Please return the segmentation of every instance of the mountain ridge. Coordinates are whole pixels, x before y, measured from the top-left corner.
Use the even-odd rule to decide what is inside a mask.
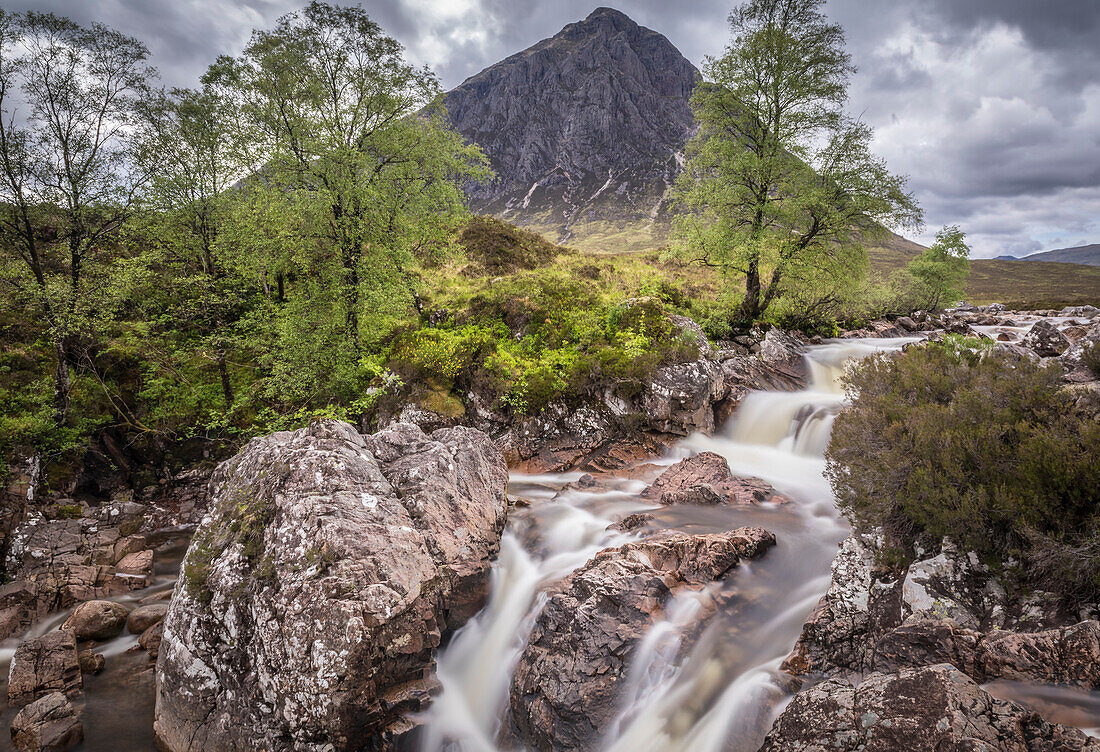
[[[1089,244],[1084,245],[1039,252],[1022,257],[1017,260],[1031,261],[1069,263],[1080,264],[1090,266],[1100,266],[1100,244]]]
[[[667,197],[682,163],[682,151],[695,128],[688,100],[701,74],[664,35],[639,25],[620,11],[600,6],[583,20],[566,25],[561,31],[473,75],[445,95],[447,111],[456,130],[485,151],[496,174],[495,180],[467,188],[472,209],[541,231],[560,243],[582,240],[596,229],[606,234],[621,231],[640,232],[642,243],[651,248],[667,214]]]

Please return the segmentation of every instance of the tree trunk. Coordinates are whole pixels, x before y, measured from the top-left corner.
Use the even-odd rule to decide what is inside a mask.
[[[284,274],[280,272],[276,274],[277,289],[276,298],[279,303],[283,303],[285,298],[284,281]]]
[[[234,400],[234,396],[227,368],[224,348],[219,347],[216,353],[216,357],[223,395],[226,405],[227,410],[232,407]]]
[[[758,255],[750,261],[746,275],[746,293],[739,312],[739,317],[743,325],[747,326],[753,323],[760,313],[760,300],[761,284],[759,270],[759,260]]]
[[[70,348],[67,341],[67,337],[62,336],[55,343],[56,364],[54,379],[54,397],[53,402],[55,423],[61,427],[66,422],[71,404],[71,380],[69,354]]]

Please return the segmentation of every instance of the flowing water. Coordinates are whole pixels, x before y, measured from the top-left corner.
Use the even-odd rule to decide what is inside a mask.
[[[777,669],[829,582],[830,564],[848,528],[838,515],[824,473],[823,455],[833,420],[844,399],[839,380],[847,363],[875,352],[898,349],[913,339],[842,340],[812,348],[807,355],[811,387],[795,393],[757,392],[746,396],[730,425],[716,437],[690,436],[668,455],[653,462],[666,465],[704,450],[724,456],[735,473],[763,478],[794,501],[743,509],[694,506],[662,507],[653,511],[658,526],[692,532],[720,532],[744,525],[757,525],[774,532],[779,544],[757,561],[743,563],[724,584],[677,596],[639,644],[620,691],[618,717],[602,731],[604,752],[700,752],[756,749],[788,697]],[[559,491],[579,475],[512,476],[510,494],[530,504],[513,513],[494,572],[490,600],[484,610],[456,634],[439,658],[439,675],[445,689],[428,713],[420,751],[494,752],[512,748],[506,741],[510,676],[543,601],[545,586],[565,576],[600,549],[629,539],[626,534],[609,532],[607,526],[628,514],[650,506],[637,498],[645,482],[620,478],[592,489]],[[718,612],[685,648],[684,638],[709,600],[720,606]]]

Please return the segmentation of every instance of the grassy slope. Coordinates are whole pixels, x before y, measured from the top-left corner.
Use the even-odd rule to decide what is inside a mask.
[[[999,302],[1022,308],[1049,308],[1100,302],[1100,268],[1076,264],[1033,261],[973,260],[967,290],[967,300],[977,304]],[[592,223],[574,227],[574,236],[567,241],[569,246],[587,254],[622,258],[626,255],[655,252],[667,240],[667,228],[661,223],[646,227],[613,226],[608,223]],[[923,249],[921,245],[896,235],[868,249],[872,270],[887,274],[903,266]],[[528,229],[541,232],[550,240],[557,240],[556,233],[536,225],[530,225]]]

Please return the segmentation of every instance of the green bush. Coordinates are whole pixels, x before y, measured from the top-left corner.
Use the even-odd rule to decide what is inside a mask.
[[[976,551],[990,566],[1012,575],[1006,580],[1057,591],[1069,601],[1100,598],[1100,460],[1100,424],[1075,414],[1072,400],[1060,387],[1058,372],[1006,354],[977,351],[951,343],[913,348],[899,355],[872,357],[851,372],[846,381],[853,404],[837,418],[827,456],[827,471],[842,510],[858,528],[882,527],[890,545],[912,551],[916,545],[935,546],[944,536],[954,539],[963,550]],[[1022,565],[1011,572],[1004,565],[1014,559]]]

